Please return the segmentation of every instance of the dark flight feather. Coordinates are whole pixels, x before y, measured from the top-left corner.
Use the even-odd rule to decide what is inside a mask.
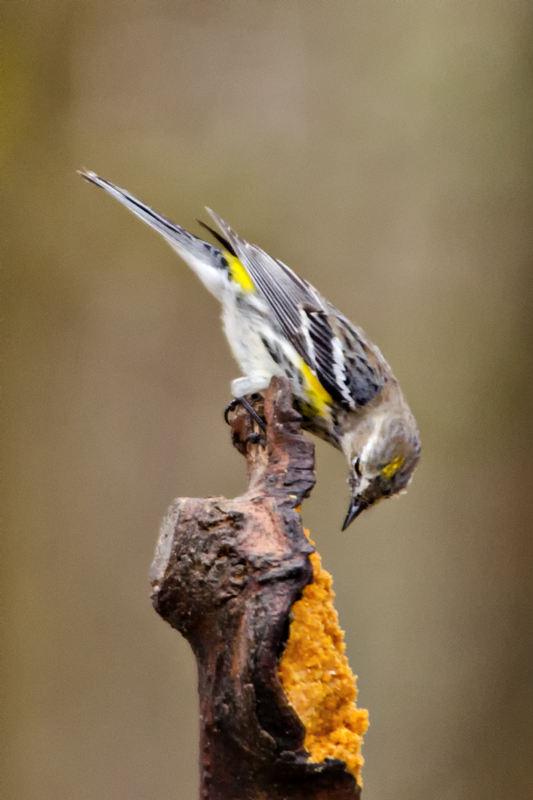
[[[233,247],[228,240],[224,237],[217,231],[212,228],[201,220],[197,219],[197,222],[213,236],[222,246],[228,252],[235,257],[238,257]]]

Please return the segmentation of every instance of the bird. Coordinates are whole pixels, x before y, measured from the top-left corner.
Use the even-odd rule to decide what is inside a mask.
[[[417,424],[396,378],[381,352],[362,329],[352,323],[312,286],[281,261],[240,237],[223,219],[210,209],[205,208],[219,230],[200,223],[214,238],[218,245],[204,241],[137,199],[130,193],[91,171],[79,170],[82,177],[106,191],[164,237],[171,246],[196,274],[204,285],[221,302],[223,329],[243,375],[232,382],[233,404],[240,402],[265,426],[246,397],[267,390],[273,376],[285,376],[289,380],[295,404],[302,415],[302,427],[330,443],[345,454],[349,468],[350,504],[341,529],[345,531],[361,512],[385,498],[404,493],[420,458],[421,445]]]

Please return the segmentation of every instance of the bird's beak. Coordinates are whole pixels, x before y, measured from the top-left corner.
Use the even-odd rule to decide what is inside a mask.
[[[368,507],[369,503],[363,499],[356,497],[352,497],[351,500],[348,512],[345,519],[342,527],[342,531],[345,531],[357,516],[364,510]]]

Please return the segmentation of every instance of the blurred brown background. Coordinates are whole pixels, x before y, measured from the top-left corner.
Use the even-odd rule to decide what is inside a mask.
[[[332,449],[318,443],[318,485],[303,514],[334,581],[351,664],[359,676],[360,705],[369,709],[371,724],[364,746],[364,800],[530,799],[533,795],[531,432],[532,70],[533,7],[527,2],[425,2],[421,0],[240,0],[235,2],[11,0],[1,10],[3,58],[2,151],[4,201],[3,364],[4,541],[3,545],[4,655],[3,796],[12,800],[194,800],[197,790],[197,707],[194,663],[188,647],[150,608],[148,574],[160,519],[174,496],[236,495],[246,486],[243,461],[231,448],[221,414],[237,371],[221,333],[216,302],[158,236],[74,172],[83,165],[109,178],[195,232],[205,203],[217,210],[243,235],[289,263],[372,335],[398,375],[420,424],[424,456],[408,495],[364,514],[346,535],[339,533],[348,498],[345,460]]]

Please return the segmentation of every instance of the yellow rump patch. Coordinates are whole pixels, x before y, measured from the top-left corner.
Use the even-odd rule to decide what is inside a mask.
[[[256,288],[253,282],[241,261],[230,253],[225,251],[224,256],[228,263],[231,279],[240,286],[245,293],[255,292]]]
[[[333,401],[331,396],[321,384],[316,376],[302,358],[301,365],[301,369],[304,376],[304,387],[309,401],[308,406],[308,410],[310,413],[322,416],[326,416]]]
[[[321,384],[317,377],[305,362],[301,359],[300,367],[304,377],[304,388],[308,399],[307,412],[314,415],[326,416],[329,411],[329,407],[333,404],[333,400],[331,396]],[[255,286],[245,267],[239,259],[228,252],[224,250],[224,255],[228,263],[231,279],[240,286],[243,292],[248,293],[254,293],[257,291]]]

